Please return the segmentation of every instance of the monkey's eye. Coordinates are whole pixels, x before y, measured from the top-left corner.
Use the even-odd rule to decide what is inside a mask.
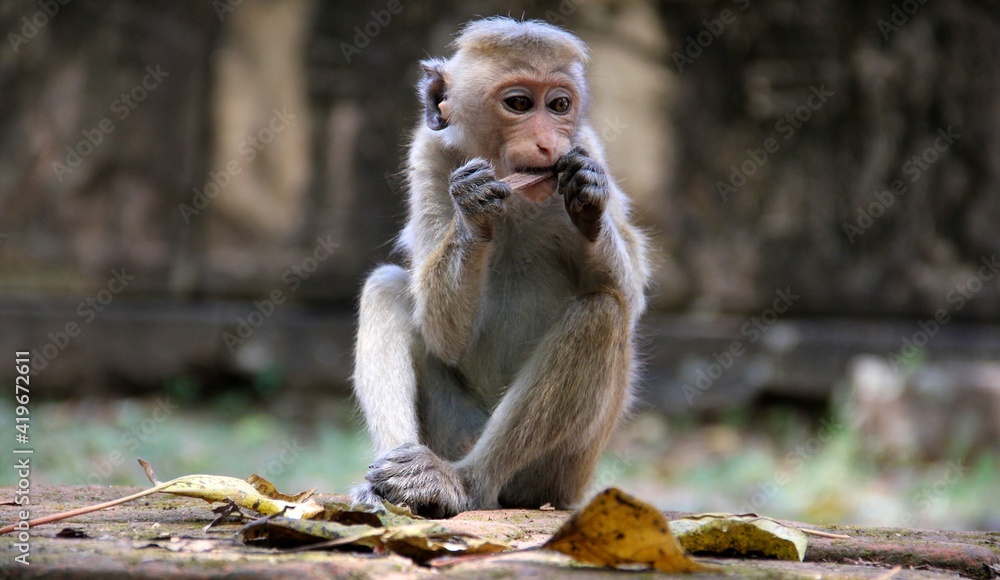
[[[528,97],[523,95],[514,95],[507,98],[503,101],[506,107],[515,112],[527,112],[532,108],[533,104],[532,100]]]
[[[548,108],[554,112],[561,114],[565,113],[569,110],[570,106],[570,102],[569,98],[565,97],[559,97],[554,99],[548,103]]]

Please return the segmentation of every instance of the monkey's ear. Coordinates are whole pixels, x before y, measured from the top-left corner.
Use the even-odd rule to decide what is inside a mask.
[[[441,130],[448,126],[448,120],[441,106],[446,98],[447,88],[444,76],[444,62],[439,60],[421,61],[421,66],[423,70],[423,76],[420,82],[420,91],[424,101],[426,122],[429,128],[436,131]]]

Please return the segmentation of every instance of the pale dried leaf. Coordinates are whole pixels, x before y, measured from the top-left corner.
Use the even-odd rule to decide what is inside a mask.
[[[722,554],[762,555],[766,557],[785,560],[803,561],[808,541],[804,533],[796,528],[786,526],[770,518],[756,516],[717,514],[698,514],[669,522],[670,529],[683,547],[690,552]]]

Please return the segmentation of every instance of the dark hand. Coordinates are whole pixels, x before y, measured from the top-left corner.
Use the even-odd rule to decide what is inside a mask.
[[[450,177],[450,192],[462,217],[471,228],[486,239],[493,239],[493,222],[495,217],[501,215],[505,208],[504,201],[511,193],[510,187],[496,179],[492,166],[483,158],[474,158],[452,173]]]
[[[602,216],[609,198],[609,185],[606,174],[602,166],[590,157],[584,148],[577,146],[564,156],[557,162],[556,169],[559,174],[558,190],[564,197],[565,205],[572,222],[590,242],[595,242],[600,233]]]

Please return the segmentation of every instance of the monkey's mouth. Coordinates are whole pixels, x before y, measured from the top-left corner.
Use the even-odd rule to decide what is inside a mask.
[[[556,189],[553,182],[556,177],[555,166],[541,167],[529,167],[523,166],[516,168],[515,172],[501,179],[514,190],[519,192],[531,201],[542,202],[555,193]]]
[[[550,166],[542,167],[537,167],[523,166],[515,168],[515,172],[520,173],[526,173],[538,175],[543,175],[550,174],[555,177],[556,172],[556,168],[555,164]]]

